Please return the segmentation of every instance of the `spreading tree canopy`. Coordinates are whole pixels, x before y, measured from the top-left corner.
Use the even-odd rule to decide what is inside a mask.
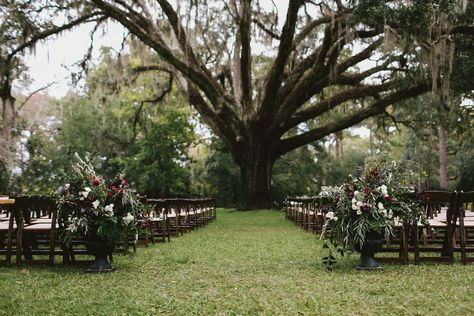
[[[286,153],[361,122],[367,118],[392,111],[393,106],[432,90],[448,91],[453,53],[457,36],[474,33],[473,19],[466,18],[472,11],[473,4],[469,1],[447,0],[401,1],[330,1],[288,0],[284,11],[272,1],[232,0],[177,1],[157,0],[93,0],[80,6],[72,6],[71,11],[97,12],[120,23],[132,34],[160,56],[160,64],[142,64],[136,71],[173,71],[190,103],[228,148],[240,169],[242,207],[267,207],[271,202],[271,176],[275,160]],[[69,1],[55,1],[66,6]]]

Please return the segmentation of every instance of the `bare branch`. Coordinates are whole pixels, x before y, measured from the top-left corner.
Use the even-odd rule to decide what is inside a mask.
[[[28,95],[18,107],[17,110],[19,111],[23,110],[22,109],[34,95],[49,88],[50,87],[58,83],[59,82],[51,82],[46,85],[35,90]]]
[[[269,29],[261,22],[257,19],[256,18],[252,19],[253,24],[254,23],[261,29],[270,36],[275,39],[280,40],[280,35],[279,35],[275,33]]]

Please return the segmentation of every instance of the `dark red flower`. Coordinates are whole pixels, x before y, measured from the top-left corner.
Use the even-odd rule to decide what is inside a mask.
[[[364,191],[365,194],[369,194],[369,189],[370,188],[366,187],[365,186]]]
[[[393,199],[393,197],[389,195],[385,195],[387,196],[384,196],[384,199],[389,202],[391,202]]]
[[[84,207],[87,207],[88,205],[88,200],[87,199],[82,202],[82,203]]]
[[[108,190],[107,194],[109,197],[113,195],[113,193],[109,191]]]
[[[354,198],[354,195],[355,197],[354,191],[350,191],[349,190],[348,195],[350,199]]]
[[[91,194],[89,194],[88,197],[89,200],[92,201],[96,198]]]
[[[372,207],[372,205],[367,203],[363,203],[361,206],[361,211],[364,213],[371,213]]]
[[[114,192],[116,193],[120,192],[120,187],[116,185],[112,185],[112,187],[111,187]]]
[[[93,176],[92,179],[92,183],[95,187],[96,186],[100,185],[102,181],[100,180],[102,179],[96,176]]]

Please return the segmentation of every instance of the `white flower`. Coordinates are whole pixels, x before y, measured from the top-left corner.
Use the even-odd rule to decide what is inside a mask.
[[[379,210],[385,210],[383,203],[379,202],[378,205]]]
[[[334,221],[337,221],[338,219],[337,215],[336,217],[335,215],[333,218]]]
[[[362,207],[363,202],[361,201],[357,201],[356,205],[359,209],[360,207],[361,205]]]
[[[79,199],[82,201],[84,200],[84,197],[81,196]]]
[[[354,204],[358,201],[354,198],[352,200],[353,205]]]
[[[357,210],[359,208],[354,204],[353,203],[352,208],[353,210]]]
[[[334,212],[331,211],[326,214],[326,218],[328,218],[330,220],[334,218]]]
[[[68,183],[64,185],[64,187],[66,190],[69,189],[70,185],[69,183]]]
[[[392,210],[388,210],[388,213],[387,218],[390,219],[393,217],[393,213]]]
[[[92,204],[95,210],[96,208],[97,210],[98,205],[99,207],[100,201],[99,200],[95,200]]]
[[[106,214],[106,215],[111,216],[113,215],[113,210],[114,204],[110,204],[106,206],[105,206],[104,210]]]
[[[128,225],[134,220],[134,216],[130,213],[127,213],[127,216],[123,217],[123,220],[126,225]]]
[[[383,185],[379,187],[379,191],[380,190],[382,194],[387,195],[388,193],[387,186],[385,185]]]
[[[91,188],[87,187],[86,186],[84,190],[87,192],[90,192],[91,190]]]
[[[362,213],[362,212],[359,208],[356,213],[357,215],[361,215]]]
[[[357,196],[359,193],[359,191],[354,191],[354,195]]]
[[[83,198],[87,198],[89,194],[89,192],[87,191],[81,191],[80,190],[79,195],[82,195]]]
[[[393,221],[394,219],[394,224],[397,225],[401,224],[401,221],[399,217],[397,216],[398,217],[394,217],[394,218]]]

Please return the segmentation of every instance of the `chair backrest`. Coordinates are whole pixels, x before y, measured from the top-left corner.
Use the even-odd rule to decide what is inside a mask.
[[[471,207],[471,211],[473,211],[474,213],[474,191],[462,192],[462,190],[459,194],[459,206],[464,210],[465,210],[469,207],[469,203]]]
[[[452,192],[440,191],[423,191],[419,196],[419,200],[422,205],[424,211],[424,215],[428,218],[432,219],[443,213],[443,210],[446,210],[447,219],[451,217],[456,204],[456,193]]]

